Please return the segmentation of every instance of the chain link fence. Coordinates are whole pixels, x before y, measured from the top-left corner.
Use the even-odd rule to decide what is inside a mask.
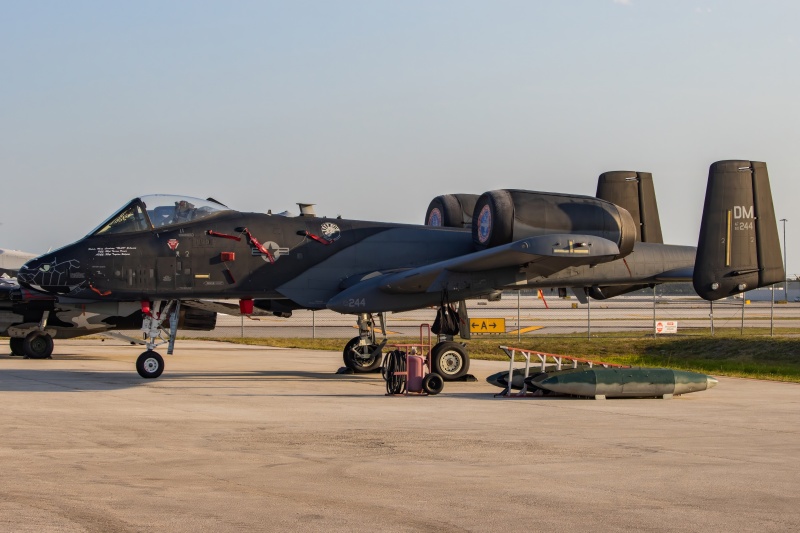
[[[800,283],[794,282],[787,287],[776,285],[774,293],[770,287],[748,292],[742,297],[733,297],[710,303],[694,295],[690,285],[664,285],[601,301],[589,299],[583,303],[573,294],[561,299],[556,290],[506,292],[499,301],[473,300],[467,302],[473,335],[479,336],[499,334],[516,335],[520,338],[544,334],[571,337],[597,337],[606,335],[640,337],[644,335],[713,335],[725,332],[736,332],[743,335],[783,335],[800,333],[800,301]],[[331,311],[302,311],[295,311],[291,318],[265,317],[218,316],[216,330],[209,332],[180,332],[183,336],[204,337],[350,338],[358,334],[355,316],[338,314]],[[437,310],[431,308],[407,312],[386,314],[386,329],[389,337],[417,337],[422,323],[432,324]]]

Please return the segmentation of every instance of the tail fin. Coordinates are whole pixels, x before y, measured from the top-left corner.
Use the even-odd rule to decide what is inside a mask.
[[[632,216],[639,229],[637,240],[650,243],[663,243],[663,238],[653,182],[652,174],[645,172],[621,171],[604,172],[599,176],[596,197],[613,203],[627,210]]]
[[[693,284],[697,293],[706,300],[714,300],[745,291],[783,281],[785,277],[766,163],[735,160],[715,162],[710,168],[693,278]]]

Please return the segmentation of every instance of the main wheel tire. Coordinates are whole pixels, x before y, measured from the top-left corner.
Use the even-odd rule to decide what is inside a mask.
[[[428,373],[423,379],[422,385],[423,389],[427,394],[431,395],[435,395],[440,393],[443,389],[444,385],[444,381],[440,375],[436,373]]]
[[[16,356],[25,356],[24,346],[23,348],[24,339],[20,337],[16,338],[12,337],[9,342],[11,351],[11,355]]]
[[[355,372],[370,372],[380,367],[382,360],[382,355],[380,351],[374,356],[370,355],[378,348],[378,344],[364,345],[359,345],[360,337],[355,337],[348,342],[343,351],[343,361],[346,367],[351,369]]]
[[[136,367],[138,373],[142,378],[149,379],[157,378],[164,372],[164,361],[161,355],[154,351],[149,350],[144,352],[137,358]]]
[[[51,357],[54,346],[53,338],[47,334],[34,331],[26,336],[22,343],[24,355],[31,359],[43,359]]]
[[[464,376],[469,371],[469,357],[466,351],[462,345],[458,343],[450,341],[446,341],[436,344],[433,348],[431,352],[433,371],[438,374],[446,381],[451,381],[456,380]]]

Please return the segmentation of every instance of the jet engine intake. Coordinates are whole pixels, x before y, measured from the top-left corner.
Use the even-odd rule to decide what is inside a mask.
[[[479,196],[474,194],[447,194],[438,196],[431,201],[426,212],[425,224],[431,226],[437,226],[463,228],[470,228],[472,223],[472,218],[475,204]]]
[[[478,249],[484,249],[505,244],[529,237],[558,233],[569,233],[596,236],[610,240],[618,245],[621,257],[627,256],[632,250],[637,237],[637,225],[628,211],[610,202],[593,197],[518,190],[502,189],[487,192],[480,196],[475,205],[472,228],[473,242]]]

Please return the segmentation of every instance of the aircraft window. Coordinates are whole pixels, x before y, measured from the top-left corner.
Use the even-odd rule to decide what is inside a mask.
[[[155,229],[186,222],[200,220],[220,211],[227,210],[225,206],[212,200],[204,200],[200,199],[167,195],[153,195],[140,198],[142,202],[146,207],[147,213]]]
[[[150,229],[150,225],[139,203],[132,203],[99,227],[94,233],[95,235],[108,234],[115,234],[135,232]]]
[[[194,198],[170,195],[150,195],[135,199],[92,231],[90,235],[125,233],[155,229],[186,222],[199,220],[221,211],[226,211],[230,209],[212,199],[206,200]]]

